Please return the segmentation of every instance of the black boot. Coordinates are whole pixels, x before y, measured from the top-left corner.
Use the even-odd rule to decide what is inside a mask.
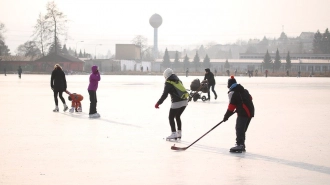
[[[237,153],[242,153],[244,151],[245,153],[246,149],[245,151],[245,145],[243,144],[236,144],[236,146],[231,148],[230,147],[230,152]]]

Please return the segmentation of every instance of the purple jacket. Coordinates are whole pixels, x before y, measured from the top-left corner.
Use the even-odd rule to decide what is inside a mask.
[[[91,90],[96,91],[98,87],[98,82],[99,82],[101,78],[99,73],[98,68],[97,66],[92,66],[91,71],[92,69],[92,74],[90,74],[90,79],[89,77],[90,84],[89,82],[88,90]]]

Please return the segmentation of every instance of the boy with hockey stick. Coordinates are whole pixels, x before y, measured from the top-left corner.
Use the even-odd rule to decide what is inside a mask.
[[[82,112],[82,108],[81,101],[83,100],[83,96],[79,94],[74,93],[70,93],[70,92],[66,90],[65,92],[68,94],[69,94],[68,99],[70,101],[72,101],[71,109],[68,111],[71,113],[75,112],[73,111],[75,110],[77,112]]]
[[[237,115],[236,124],[235,130],[236,128],[236,146],[231,148],[229,152],[239,152],[246,151],[245,140],[245,135],[252,117],[254,117],[254,105],[252,101],[252,97],[249,93],[249,91],[239,84],[237,84],[236,80],[233,75],[232,77],[228,79],[228,83],[227,87],[229,88],[228,95],[229,99],[229,103],[228,108],[224,116],[223,120],[224,122],[228,120],[230,116],[234,114],[236,111]]]

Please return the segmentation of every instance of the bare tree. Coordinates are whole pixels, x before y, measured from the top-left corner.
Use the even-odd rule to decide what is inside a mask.
[[[141,59],[144,58],[145,52],[146,52],[148,48],[147,43],[147,38],[145,38],[145,37],[141,35],[137,35],[132,41],[133,44],[140,46],[141,50]]]
[[[66,16],[61,12],[60,12],[57,6],[53,0],[52,2],[48,2],[46,8],[47,6],[47,13],[45,16],[46,25],[45,23],[46,28],[46,32],[48,35],[52,35],[53,34],[54,41],[48,44],[55,44],[55,53],[57,53],[57,47],[58,49],[57,43],[60,43],[56,40],[61,36],[66,35],[66,29],[67,31],[66,24],[67,23]]]
[[[36,57],[41,55],[41,51],[40,50],[37,46],[37,45],[35,41],[28,41],[23,44],[19,46],[18,47],[16,53],[20,56],[27,56]]]
[[[45,56],[44,48],[45,46],[45,42],[46,42],[48,38],[46,37],[48,36],[46,32],[46,22],[44,17],[40,12],[39,17],[37,20],[37,24],[34,26],[34,30],[35,29],[33,34],[34,38],[33,40],[36,41],[37,44],[41,50],[42,55]]]

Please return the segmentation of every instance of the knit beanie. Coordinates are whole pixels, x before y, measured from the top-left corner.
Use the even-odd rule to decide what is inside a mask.
[[[166,80],[173,74],[173,70],[169,68],[168,68],[164,71],[163,75]]]
[[[228,80],[228,84],[227,87],[230,88],[232,84],[237,83],[235,78],[233,77],[235,76],[231,76]]]
[[[207,68],[206,67],[205,72],[210,72],[210,70],[211,69]]]

